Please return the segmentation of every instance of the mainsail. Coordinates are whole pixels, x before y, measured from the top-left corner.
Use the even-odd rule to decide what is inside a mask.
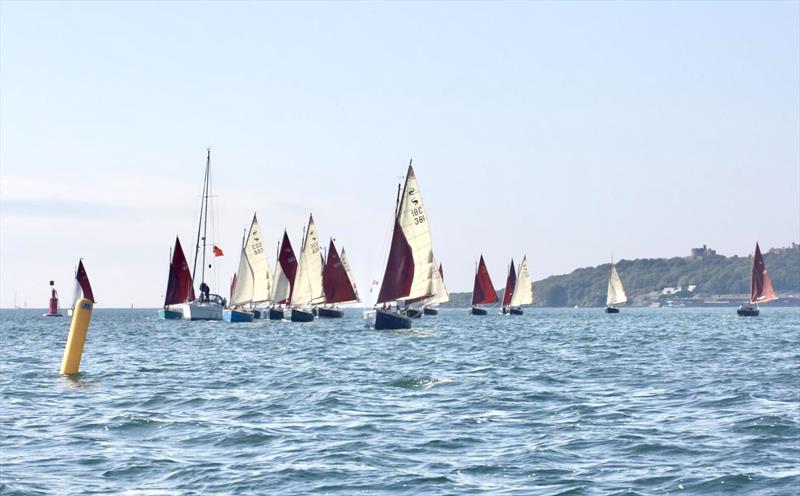
[[[432,295],[432,246],[428,220],[412,165],[410,163],[397,209],[388,260],[378,297],[378,304],[398,300],[418,300]]]
[[[348,271],[345,266],[336,249],[333,239],[331,239],[329,244],[326,261],[323,271],[323,288],[325,296],[325,302],[330,304],[337,303],[349,303],[358,301],[358,297],[355,293],[353,284],[349,277]]]
[[[303,245],[301,250],[301,254],[290,302],[294,306],[305,306],[326,301],[322,281],[322,260],[316,227],[313,220],[313,216],[310,216]]]
[[[627,298],[620,278],[615,265],[612,262],[611,270],[608,282],[607,305],[615,305],[627,302]]]
[[[176,237],[175,246],[172,255],[172,259],[170,264],[168,284],[165,299],[164,306],[181,303],[194,300],[195,298],[191,273],[181,245],[178,237]]]
[[[252,268],[248,259],[245,246],[242,246],[240,257],[239,266],[231,285],[230,306],[240,306],[248,304],[252,301],[253,291],[255,283],[255,277]]]
[[[751,293],[750,300],[753,304],[770,302],[777,299],[776,295],[758,244],[757,242],[753,259],[751,283]]]
[[[517,282],[517,278],[514,263],[512,258],[509,268],[504,294],[502,305],[504,307],[510,306],[514,291]]]
[[[445,285],[443,277],[443,272],[440,264],[437,264],[435,258],[433,263],[431,266],[432,276],[432,280],[431,284],[433,296],[430,297],[426,303],[426,305],[437,305],[450,301],[449,297],[449,293]]]
[[[248,233],[245,248],[247,258],[253,273],[254,278],[252,298],[252,303],[258,303],[269,301],[272,295],[272,275],[266,255],[263,242],[262,234],[255,213]]]
[[[477,270],[475,275],[475,279],[472,300],[472,305],[487,304],[497,303],[498,297],[494,288],[482,255],[481,255]]]
[[[357,301],[359,299],[356,284],[350,266],[344,247],[343,246],[340,256],[341,262],[345,269],[348,278],[352,285],[353,292]]]
[[[510,301],[510,306],[514,307],[518,307],[522,305],[529,305],[533,303],[533,295],[531,278],[526,257],[523,257],[523,260],[519,267],[513,292],[513,295]]]
[[[271,299],[274,304],[286,304],[290,299],[297,269],[297,261],[291,243],[285,230],[279,250],[274,279],[272,298]]]

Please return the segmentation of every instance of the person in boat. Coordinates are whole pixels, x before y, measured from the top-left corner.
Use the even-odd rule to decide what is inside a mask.
[[[210,289],[208,285],[204,282],[202,282],[199,287],[201,294],[201,303],[204,302],[209,302],[210,300]]]

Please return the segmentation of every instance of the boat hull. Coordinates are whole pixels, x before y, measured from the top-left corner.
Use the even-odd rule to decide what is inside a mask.
[[[183,312],[180,310],[175,310],[167,308],[159,309],[158,315],[160,320],[183,320]]]
[[[331,308],[319,307],[315,310],[317,310],[317,315],[321,318],[344,318],[344,313],[341,309]]]
[[[254,321],[255,320],[264,318],[264,310],[258,309],[253,309],[252,312]]]
[[[374,329],[379,330],[411,329],[412,325],[412,318],[394,311],[380,309],[376,309]]]
[[[284,316],[284,309],[280,308],[270,308],[269,311],[269,320],[283,320]]]
[[[424,315],[434,316],[439,314],[439,313],[438,309],[434,308],[426,307],[422,310]]]
[[[311,311],[307,311],[298,309],[291,309],[291,322],[310,322],[314,321],[315,316]]]
[[[620,313],[620,310],[618,308],[614,307],[606,307],[605,309],[605,313],[611,314],[615,314]]]
[[[184,320],[212,320],[219,321],[223,320],[223,306],[214,302],[202,302],[192,301],[194,302],[185,303],[181,305]]]
[[[513,307],[509,309],[509,314],[512,315],[524,315],[523,309],[519,308],[513,308]]]
[[[486,309],[478,307],[472,307],[471,310],[471,315],[476,315],[481,316],[488,315],[488,311]]]
[[[64,315],[60,313],[46,313],[42,315],[44,316],[42,317],[61,317]]]
[[[421,317],[423,313],[423,311],[418,309],[408,308],[403,311],[403,312],[406,316],[412,319],[417,319]]]
[[[757,307],[752,305],[741,305],[737,310],[737,315],[742,316],[759,316],[761,310]]]
[[[250,312],[241,310],[231,309],[225,309],[223,312],[223,319],[225,322],[234,323],[252,322],[255,316]]]

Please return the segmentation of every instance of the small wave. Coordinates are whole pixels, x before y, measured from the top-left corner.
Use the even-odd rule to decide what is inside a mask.
[[[408,389],[429,389],[435,386],[452,383],[452,381],[448,379],[425,379],[403,378],[389,383],[390,386]]]

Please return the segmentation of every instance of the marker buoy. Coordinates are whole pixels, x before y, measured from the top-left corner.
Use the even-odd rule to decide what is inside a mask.
[[[83,350],[87,335],[93,308],[93,301],[86,298],[81,298],[76,301],[69,332],[63,357],[61,367],[60,374],[65,375],[72,375],[78,373]]]

